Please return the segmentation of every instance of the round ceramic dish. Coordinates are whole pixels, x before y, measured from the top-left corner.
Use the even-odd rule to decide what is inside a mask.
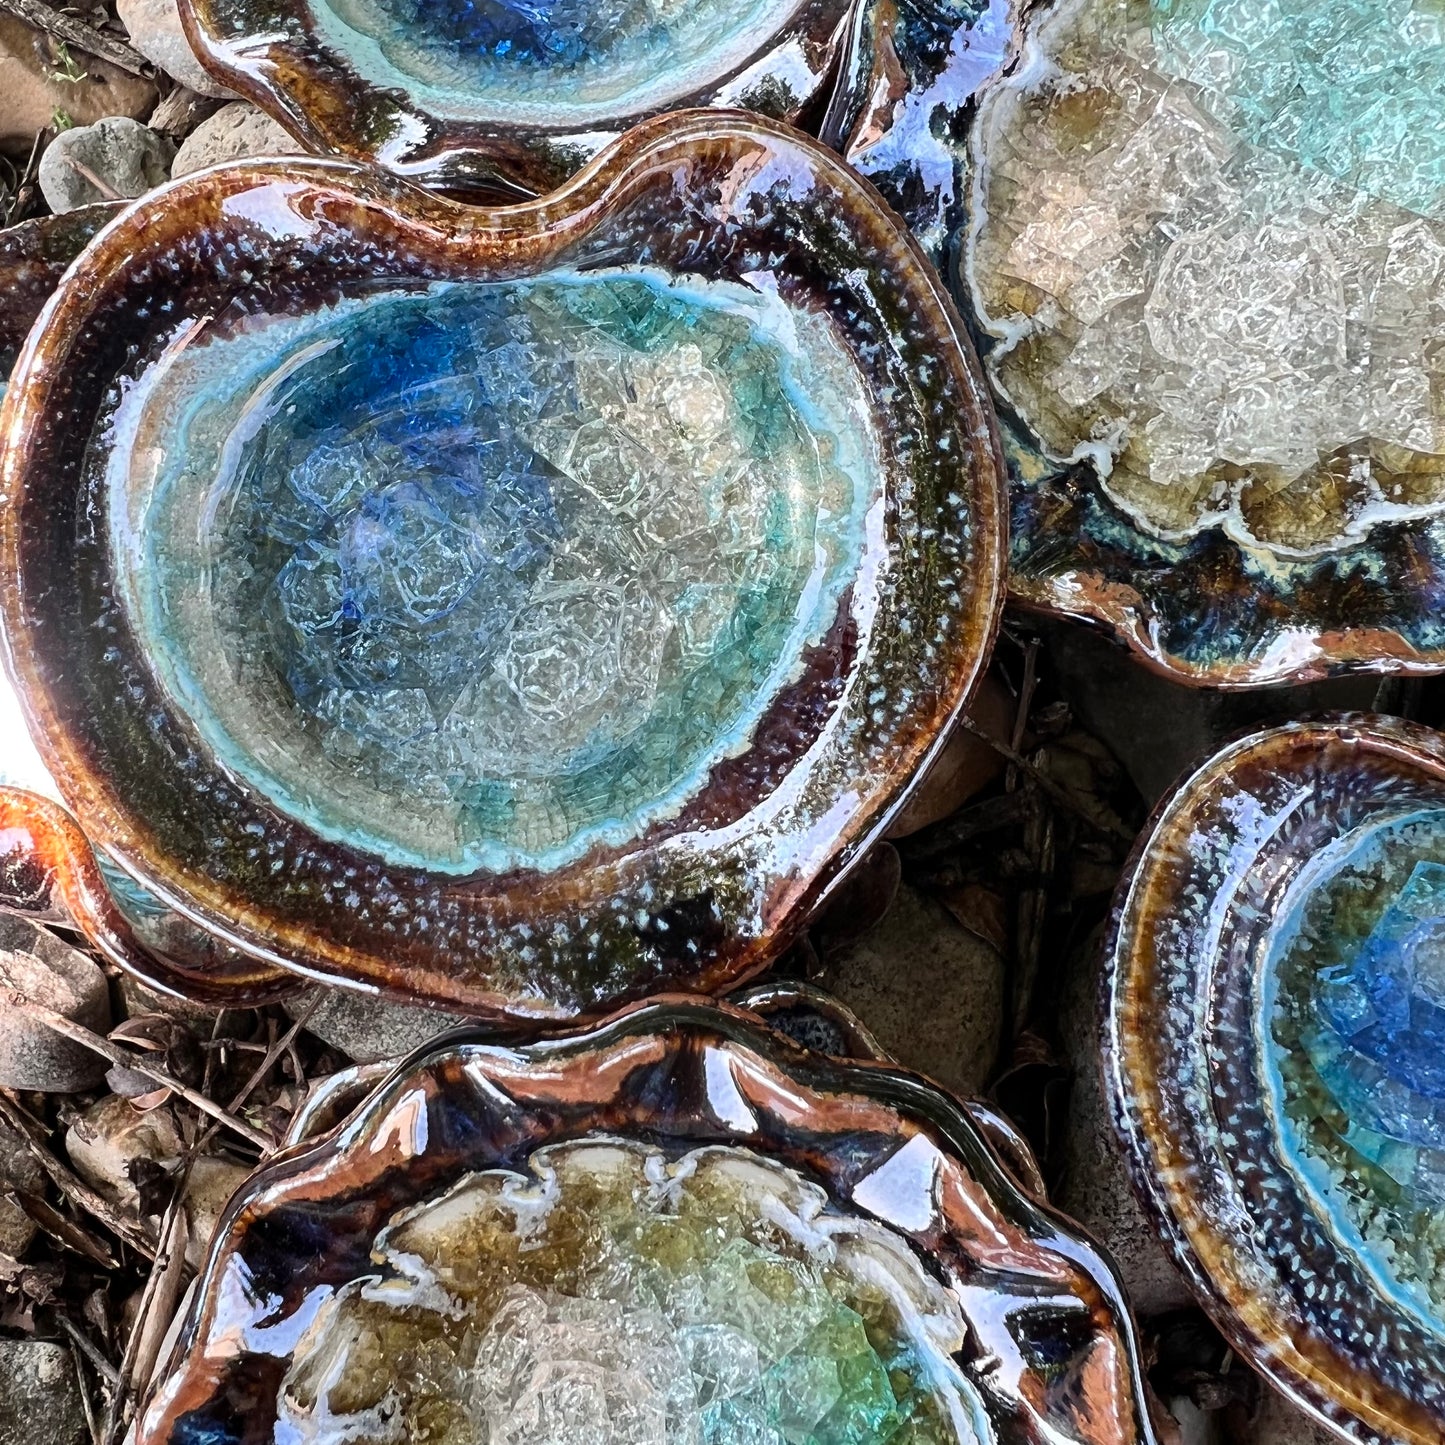
[[[826,108],[834,81],[857,46],[861,7],[849,0],[611,0],[534,5],[501,0],[459,4],[389,0],[186,0],[181,12],[189,40],[208,70],[279,120],[310,149],[368,160],[445,185],[538,193],[557,186],[630,125],[659,113],[697,106],[738,107],[791,123]]]
[[[1202,685],[1239,687],[1308,680],[1352,670],[1430,672],[1445,666],[1445,408],[1437,358],[1445,315],[1445,154],[1438,108],[1445,58],[1434,0],[1330,0],[1314,6],[1268,6],[1224,23],[1209,0],[1161,4],[1100,0],[1047,0],[1025,7],[1021,55],[980,89],[965,141],[972,194],[958,249],[959,298],[977,336],[1009,442],[1013,546],[1010,587],[1023,603],[1105,625],[1164,673]]]
[[[469,210],[348,163],[282,160],[218,169],[170,186],[107,227],[71,270],[21,355],[3,411],[5,634],[13,672],[46,763],[89,838],[156,897],[258,959],[494,1017],[565,1017],[667,985],[710,990],[762,967],[887,813],[970,693],[990,646],[1001,594],[1000,462],[982,383],[933,272],[864,185],[817,143],[763,121],[709,111],[665,118],[632,132],[560,193],[510,210]]]
[[[359,1442],[427,1420],[431,1439],[474,1438],[481,1419],[495,1430],[529,1421],[563,1439],[584,1408],[605,1410],[616,1439],[772,1439],[774,1430],[819,1443],[900,1437],[972,1442],[1151,1442],[1132,1327],[1112,1270],[1070,1226],[1020,1193],[965,1113],[931,1086],[884,1064],[850,1063],[805,1051],[735,1009],[673,999],[641,1007],[591,1032],[516,1050],[451,1039],[407,1062],[334,1132],[269,1164],[235,1197],[222,1223],[192,1311],[139,1426],[140,1444],[271,1437],[306,1440],[338,1426]]]
[[[1241,1353],[1303,1407],[1350,1440],[1435,1445],[1445,1434],[1445,991],[1445,743],[1431,731],[1384,719],[1349,717],[1247,736],[1205,764],[1162,806],[1118,895],[1108,957],[1107,1082],[1136,1188],[1201,1300]]]

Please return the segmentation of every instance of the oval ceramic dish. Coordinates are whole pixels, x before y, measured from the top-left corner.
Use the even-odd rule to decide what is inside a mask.
[[[1349,717],[1247,736],[1204,765],[1163,805],[1119,893],[1108,956],[1107,1082],[1136,1188],[1203,1303],[1242,1354],[1287,1394],[1347,1439],[1431,1445],[1445,1437],[1445,874],[1445,741],[1431,731],[1384,719]]]
[[[169,187],[108,226],[73,268],[25,347],[1,417],[6,646],[34,736],[88,837],[159,899],[259,959],[495,1017],[564,1017],[669,984],[709,990],[764,966],[841,867],[863,846],[968,696],[990,645],[1001,594],[1000,460],[980,379],[932,271],[864,185],[818,144],[766,121],[693,112],[642,126],[546,201],[503,210],[469,210],[347,163],[282,160],[218,169]]]
[[[557,186],[627,127],[657,113],[695,106],[739,107],[792,123],[826,107],[834,80],[856,46],[860,7],[852,0],[568,0],[538,5],[512,0],[186,0],[181,11],[189,40],[208,70],[277,118],[311,149],[369,160],[452,187],[494,187],[535,194]]]
[[[451,1038],[411,1059],[330,1135],[290,1150],[251,1179],[223,1218],[195,1304],[138,1428],[139,1445],[208,1441],[408,1438],[423,1426],[432,1440],[568,1436],[603,1411],[615,1440],[860,1440],[1151,1442],[1136,1346],[1120,1289],[1104,1260],[1065,1223],[1020,1193],[966,1115],[934,1087],[884,1064],[851,1063],[803,1051],[750,1016],[722,1006],[668,999],[633,1010],[592,1032],[514,1050]]]

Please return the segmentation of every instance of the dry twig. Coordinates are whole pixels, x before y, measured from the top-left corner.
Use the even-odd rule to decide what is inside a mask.
[[[142,1055],[121,1048],[82,1025],[55,1011],[33,1002],[16,989],[4,989],[0,996],[10,1006],[115,1064],[152,1079],[261,1150],[269,1150],[276,1143],[270,1136],[234,1116],[211,1100],[147,1061]]]
[[[0,0],[0,8],[22,20],[27,24],[87,53],[100,58],[136,76],[150,78],[147,62],[139,52],[118,37],[106,34],[76,17],[61,12],[40,0]]]

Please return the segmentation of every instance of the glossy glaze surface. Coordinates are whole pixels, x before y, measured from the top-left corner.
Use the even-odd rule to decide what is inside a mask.
[[[1441,321],[1441,161],[1435,117],[1442,38],[1434,5],[1420,3],[1235,5],[1061,0],[1028,11],[1020,60],[984,88],[968,141],[974,190],[962,243],[960,292],[986,336],[989,375],[1013,434],[1014,587],[1022,601],[1107,623],[1159,667],[1196,682],[1239,686],[1305,679],[1349,669],[1438,669],[1445,415],[1435,357]]]
[[[1147,1442],[1135,1348],[1118,1287],[1094,1249],[1018,1193],[966,1117],[944,1095],[883,1065],[851,1064],[801,1051],[754,1019],[719,1006],[671,1001],[638,1009],[591,1034],[516,1050],[452,1041],[409,1062],[333,1135],[268,1167],[232,1203],[175,1358],[141,1422],[141,1443],[272,1438],[377,1438],[398,1419],[425,1423],[441,1438],[475,1438],[479,1420],[561,1443],[603,1416],[628,1440],[883,1440]]]
[[[983,390],[936,278],[870,193],[814,142],[748,118],[697,113],[645,125],[547,203],[493,212],[451,206],[381,174],[335,163],[257,162],[185,181],[127,217],[84,257],[30,341],[6,407],[4,545],[20,586],[8,600],[7,637],[33,733],[84,830],[153,893],[260,958],[499,1016],[567,1016],[667,982],[709,988],[760,967],[877,822],[967,695],[990,643],[1000,588],[1000,467]]]
[[[211,71],[273,115],[313,149],[363,158],[455,187],[541,192],[558,185],[626,127],[654,114],[700,105],[741,108],[793,122],[829,104],[833,80],[856,46],[857,7],[844,0],[606,0],[602,3],[445,0],[186,0],[181,10],[191,43]]]
[[[1120,892],[1111,940],[1106,1073],[1136,1186],[1208,1309],[1253,1364],[1350,1439],[1433,1443],[1445,1428],[1445,1194],[1441,1188],[1441,932],[1445,927],[1445,746],[1434,732],[1384,719],[1349,718],[1258,733],[1219,753],[1165,803]]]

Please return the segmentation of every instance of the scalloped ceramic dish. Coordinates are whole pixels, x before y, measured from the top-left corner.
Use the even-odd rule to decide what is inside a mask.
[[[701,3],[679,0],[567,0],[538,4],[506,0],[186,0],[182,13],[188,37],[208,70],[274,116],[311,149],[373,161],[445,185],[541,193],[562,182],[627,127],[659,113],[700,106],[736,107],[793,123],[827,106],[833,83],[858,41],[859,7],[850,0],[750,0]]]
[[[713,1439],[876,1440],[1150,1442],[1135,1341],[1118,1285],[1097,1251],[1018,1190],[966,1115],[934,1087],[884,1064],[851,1063],[803,1051],[750,1016],[716,1005],[667,1000],[631,1011],[592,1032],[515,1050],[450,1038],[408,1060],[345,1124],[261,1170],[230,1205],[177,1348],[140,1421],[139,1445],[262,1438],[371,1440],[426,1432],[435,1441],[525,1432],[563,1441],[602,1411],[616,1440]]]
[[[1001,470],[986,397],[955,317],[931,270],[866,187],[814,141],[750,117],[700,111],[641,126],[555,196],[504,210],[466,209],[349,163],[283,160],[226,167],[171,185],[109,226],[69,272],[21,355],[3,411],[5,634],[15,679],[45,761],[87,836],[148,892],[256,959],[495,1017],[566,1017],[663,986],[714,989],[760,968],[869,837],[967,698],[990,647],[1002,586]]]
[[[1432,1445],[1445,1435],[1445,1008],[1445,744],[1437,733],[1383,718],[1347,717],[1259,732],[1221,751],[1165,801],[1119,892],[1108,956],[1110,1021],[1106,1033],[1106,1075],[1136,1189],[1205,1306],[1242,1354],[1298,1403],[1351,1440]]]

